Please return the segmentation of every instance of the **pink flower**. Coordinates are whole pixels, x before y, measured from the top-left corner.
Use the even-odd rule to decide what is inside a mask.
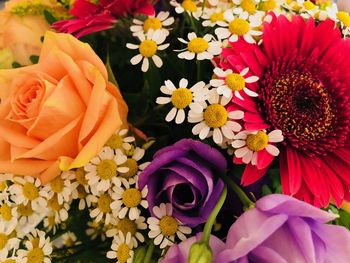
[[[112,28],[119,17],[126,16],[130,14],[139,14],[154,15],[154,9],[149,0],[100,0],[98,5],[86,0],[76,0],[70,12],[75,18],[68,20],[59,21],[53,24],[53,27],[60,32],[69,33],[79,37],[96,32]]]
[[[281,146],[280,163],[280,172],[283,192],[318,206],[327,206],[332,198],[339,207],[344,200],[350,200],[350,125],[350,73],[345,70],[350,67],[350,40],[342,38],[340,30],[336,28],[333,21],[329,20],[316,24],[312,18],[306,21],[300,16],[295,16],[289,19],[282,15],[278,17],[273,16],[271,23],[265,23],[263,30],[263,40],[261,45],[249,44],[242,40],[231,44],[231,48],[224,49],[222,54],[225,59],[220,64],[225,69],[230,68],[239,72],[248,66],[253,75],[259,77],[259,81],[251,84],[250,88],[258,94],[258,98],[247,96],[242,100],[236,97],[232,99],[234,107],[244,111],[244,126],[246,130],[281,130],[285,139]],[[247,165],[246,170],[243,176],[245,183],[251,183],[257,180],[266,172],[266,168],[261,169],[257,166]]]

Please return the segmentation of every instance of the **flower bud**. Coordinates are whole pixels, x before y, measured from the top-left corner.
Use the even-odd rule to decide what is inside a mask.
[[[212,261],[212,251],[210,247],[206,244],[202,242],[197,242],[199,243],[194,243],[191,247],[188,260],[189,263],[211,263]]]

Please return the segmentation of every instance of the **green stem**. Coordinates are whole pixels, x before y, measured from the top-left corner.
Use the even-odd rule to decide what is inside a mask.
[[[248,208],[252,208],[255,206],[254,202],[252,202],[242,189],[231,179],[226,175],[225,174],[221,174],[220,176],[223,181],[235,192],[241,201],[245,208],[250,209]]]
[[[212,228],[215,222],[216,218],[224,203],[226,199],[227,193],[227,186],[225,185],[220,197],[216,205],[210,215],[205,225],[203,232],[202,240],[201,241],[205,243],[209,246],[209,242],[211,231],[212,233]]]
[[[152,239],[148,248],[143,262],[146,263],[150,263],[152,258],[153,252],[155,247],[153,241]]]
[[[197,81],[201,81],[201,61],[199,60],[196,61],[197,67]]]

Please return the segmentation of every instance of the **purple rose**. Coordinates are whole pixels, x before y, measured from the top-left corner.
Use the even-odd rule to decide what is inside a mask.
[[[256,207],[247,211],[241,216],[237,220],[231,227],[227,237],[226,248],[218,256],[217,261],[221,263],[265,262],[284,263],[290,262],[307,263],[344,263],[349,262],[350,248],[350,232],[343,227],[325,224],[335,218],[335,216],[289,196],[274,194],[262,198],[256,202]]]
[[[152,210],[154,206],[163,203],[171,203],[174,209],[173,215],[183,223],[192,227],[196,226],[206,221],[219,198],[224,186],[223,182],[218,177],[219,173],[224,173],[227,165],[226,160],[219,151],[201,142],[190,139],[183,139],[171,146],[165,147],[156,153],[153,160],[149,166],[140,174],[138,183],[141,188],[148,185],[148,193],[147,198],[149,205],[149,211],[153,214]]]
[[[187,263],[188,258],[190,249],[192,245],[193,244],[200,241],[202,233],[198,233],[197,235],[186,240],[178,244],[172,245],[161,262],[162,263]],[[216,263],[216,258],[219,252],[221,252],[225,247],[225,243],[219,239],[215,236],[211,235],[210,238],[209,243],[212,253],[212,261]]]

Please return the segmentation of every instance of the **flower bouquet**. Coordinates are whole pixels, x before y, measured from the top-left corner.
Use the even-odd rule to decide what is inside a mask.
[[[338,5],[328,0],[182,0],[9,0],[0,12],[0,263],[96,262],[145,263],[244,263],[347,263],[350,257],[350,72],[350,7],[344,0]]]

